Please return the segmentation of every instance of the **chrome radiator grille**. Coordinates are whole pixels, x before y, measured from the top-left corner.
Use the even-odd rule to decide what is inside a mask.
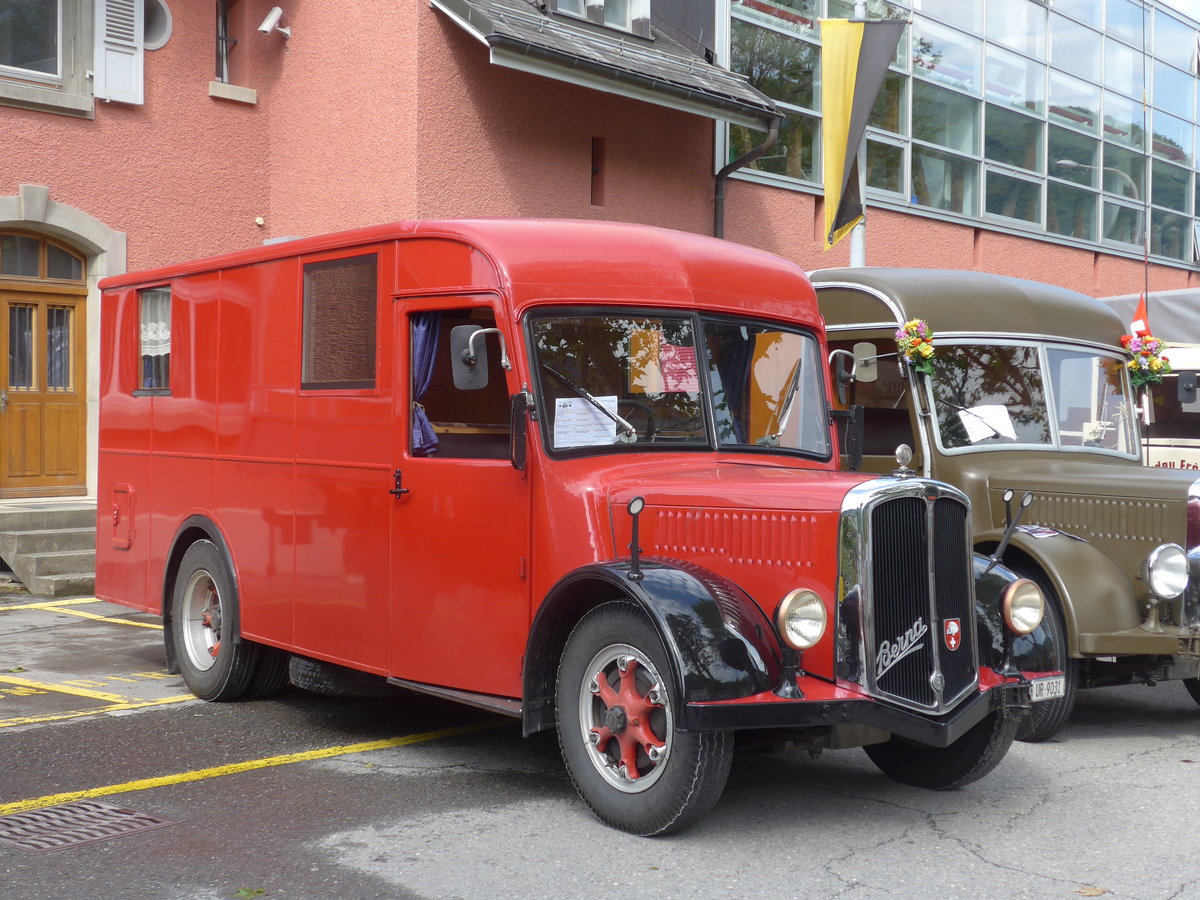
[[[861,670],[870,693],[904,706],[937,713],[946,711],[977,683],[977,653],[970,546],[967,532],[968,507],[961,499],[934,491],[927,494],[908,490],[902,495],[876,497],[864,505],[863,529],[857,583],[861,615]]]

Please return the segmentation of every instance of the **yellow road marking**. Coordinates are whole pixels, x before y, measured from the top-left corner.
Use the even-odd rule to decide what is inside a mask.
[[[180,784],[300,762],[322,759],[431,741],[499,726],[505,722],[486,722],[406,736],[281,755],[168,775],[0,804],[0,816],[43,808],[80,799],[87,799]]]
[[[96,598],[77,598],[55,601],[40,601],[35,603],[7,606],[9,605],[0,605],[0,612],[28,609],[51,609],[68,606],[96,603],[103,602]]]
[[[137,622],[132,620],[121,618],[103,616],[81,610],[62,608],[57,608],[54,611],[89,619],[111,623],[115,623],[160,630],[164,630],[161,624],[146,622]]]
[[[107,706],[61,713],[54,713],[3,720],[0,720],[0,728],[46,723],[84,717],[111,713],[196,700],[195,696],[190,694],[179,695],[151,700],[132,700]]]
[[[128,619],[100,615],[81,610],[68,608],[73,606],[105,602],[95,598],[76,598],[57,601],[48,601],[10,606],[0,606],[0,612],[18,610],[29,610],[54,611],[94,620],[159,630],[163,630],[161,624],[150,622],[139,622]]]
[[[114,703],[125,702],[128,698],[122,695],[94,691],[83,688],[35,681],[30,679],[16,678],[9,676],[0,676],[0,684],[9,684],[21,687],[32,688],[48,692],[59,693],[89,698]]]

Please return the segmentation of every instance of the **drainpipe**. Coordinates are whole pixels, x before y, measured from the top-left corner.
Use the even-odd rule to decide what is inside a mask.
[[[724,215],[726,182],[730,174],[752,162],[774,146],[783,116],[775,116],[770,124],[767,136],[763,143],[723,167],[716,175],[714,199],[714,235],[719,238],[724,238]]]

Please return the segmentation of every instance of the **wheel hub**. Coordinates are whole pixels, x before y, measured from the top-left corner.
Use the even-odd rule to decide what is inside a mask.
[[[628,723],[625,711],[621,706],[615,706],[607,710],[604,719],[604,724],[612,734],[619,734],[624,731]]]

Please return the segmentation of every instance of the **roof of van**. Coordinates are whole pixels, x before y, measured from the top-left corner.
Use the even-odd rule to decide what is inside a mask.
[[[99,287],[108,290],[155,283],[202,272],[401,239],[442,237],[475,247],[482,257],[472,273],[479,287],[509,288],[517,307],[536,299],[628,297],[636,294],[639,286],[653,287],[644,299],[707,302],[753,308],[763,314],[816,321],[816,303],[805,273],[794,263],[764,251],[712,237],[651,226],[593,220],[495,219],[405,221],[314,237],[296,239],[102,280]]]
[[[925,320],[936,334],[994,334],[1060,337],[1118,347],[1125,329],[1118,315],[1096,299],[1071,290],[1039,282],[976,271],[941,269],[863,267],[826,269],[810,273],[828,329],[873,325],[891,329],[914,317]]]

